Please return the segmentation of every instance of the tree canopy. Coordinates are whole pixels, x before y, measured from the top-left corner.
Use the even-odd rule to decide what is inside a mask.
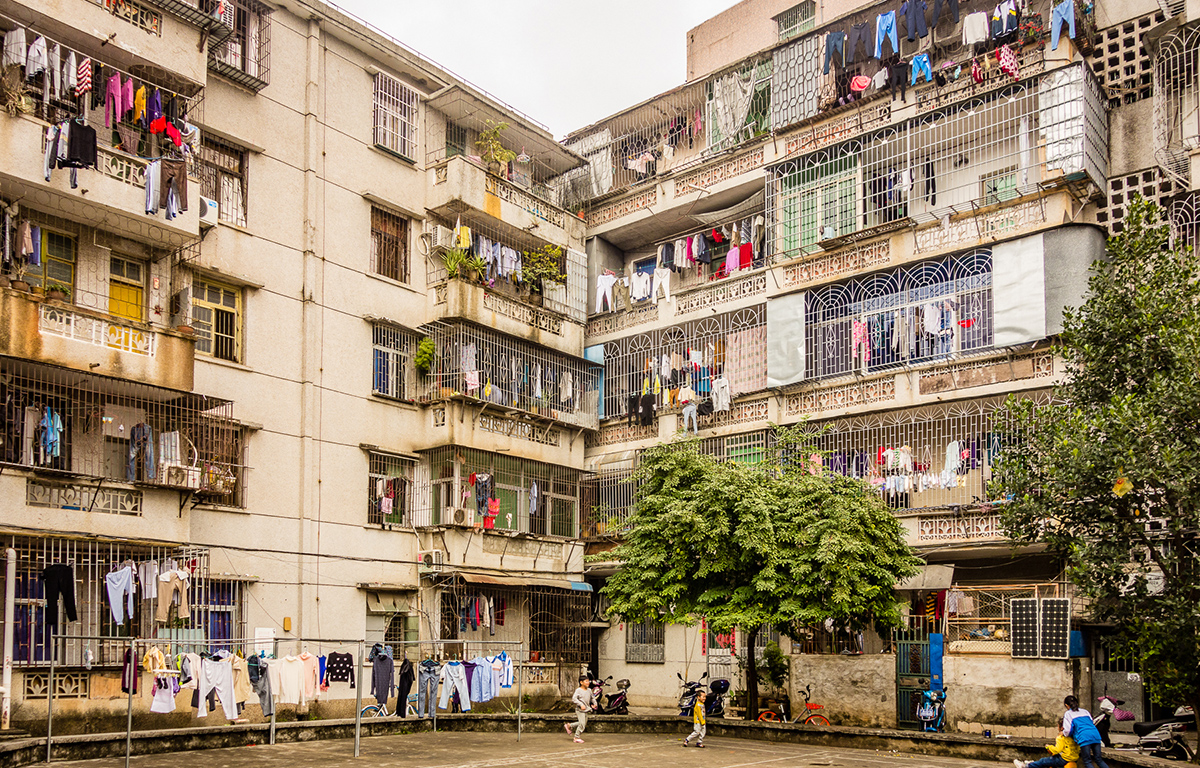
[[[871,623],[881,627],[899,625],[900,615],[893,586],[916,572],[921,563],[905,543],[901,525],[879,497],[861,481],[822,470],[814,433],[802,427],[779,430],[781,451],[755,465],[721,460],[702,453],[694,439],[648,448],[631,479],[637,486],[634,510],[623,543],[604,556],[624,563],[601,591],[611,602],[611,611],[629,621],[657,620],[688,625],[704,617],[713,631],[724,632],[740,626],[750,634],[747,647],[753,650],[756,631],[766,624],[786,629],[831,621],[857,630]],[[756,707],[757,676],[750,674],[747,684],[751,717]]]
[[[992,496],[1009,495],[1001,515],[1010,536],[1019,542],[1044,541],[1067,559],[1071,578],[1081,596],[1088,599],[1095,619],[1116,626],[1116,652],[1138,663],[1150,696],[1163,705],[1193,704],[1200,713],[1200,580],[1198,536],[1200,524],[1200,262],[1192,248],[1172,247],[1157,207],[1139,198],[1129,206],[1122,233],[1110,239],[1106,259],[1093,264],[1085,304],[1065,314],[1059,349],[1068,371],[1051,405],[1039,407],[1012,397],[1006,406],[1009,437],[997,469]]]

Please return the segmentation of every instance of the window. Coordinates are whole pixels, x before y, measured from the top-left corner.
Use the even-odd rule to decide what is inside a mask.
[[[411,399],[413,367],[410,363],[415,339],[413,335],[393,326],[375,325],[373,329],[373,394],[401,400]]]
[[[205,281],[197,278],[193,280],[192,307],[192,323],[195,332],[197,352],[216,358],[237,362],[241,360],[241,292],[238,288]]]
[[[447,158],[462,155],[466,155],[467,137],[467,129],[451,123],[446,123],[446,135],[445,150]]]
[[[234,507],[244,507],[244,458],[245,436],[243,426],[222,421],[203,420],[192,430],[191,435],[202,471],[199,495],[211,504]]]
[[[406,524],[408,512],[411,508],[412,500],[412,479],[415,461],[387,454],[371,452],[368,456],[369,464],[368,489],[368,524],[389,526]]]
[[[1011,200],[1017,197],[1017,169],[1015,165],[1005,169],[991,173],[981,177],[981,190],[985,205],[991,205]]]
[[[76,242],[73,237],[47,230],[44,226],[41,231],[40,264],[36,266],[28,266],[25,273],[25,279],[32,287],[51,287],[57,284],[73,290],[77,255]]]
[[[409,280],[409,255],[408,244],[409,222],[404,218],[379,208],[371,207],[371,268],[375,273],[406,284]]]
[[[403,643],[416,643],[419,639],[419,619],[418,615],[402,614],[395,614],[390,619],[384,634],[384,644],[398,646]]]
[[[261,90],[268,84],[270,67],[270,9],[265,5],[254,0],[224,0],[221,21],[233,31],[226,41],[210,47],[209,66],[218,73],[255,91]]]
[[[244,591],[240,582],[208,581],[193,590],[193,599],[200,614],[207,617],[204,628],[210,641],[230,641],[245,638],[244,612]],[[213,646],[214,651],[221,646]]]
[[[417,117],[418,95],[415,91],[387,74],[377,73],[374,82],[374,144],[411,161],[416,155]]]
[[[648,620],[640,623],[626,622],[626,633],[625,661],[631,663],[665,663],[665,626],[661,621]]]
[[[778,38],[780,42],[788,40],[801,34],[813,30],[815,23],[815,0],[806,0],[775,17],[778,30]]]
[[[201,182],[201,196],[218,201],[218,215],[220,220],[238,226],[247,226],[247,151],[230,143],[206,136],[202,140],[197,166]]]
[[[144,320],[145,292],[145,265],[141,262],[113,255],[110,260],[108,313],[112,315],[140,322]]]
[[[780,181],[782,247],[787,251],[811,247],[823,240],[848,234],[855,230],[857,207],[856,191],[858,184],[856,160],[847,155],[783,177]]]

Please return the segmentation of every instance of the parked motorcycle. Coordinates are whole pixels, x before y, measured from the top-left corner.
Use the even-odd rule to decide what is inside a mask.
[[[708,687],[709,691],[705,703],[705,713],[706,717],[724,718],[724,698],[730,687],[729,681],[724,679],[712,680]],[[691,716],[698,694],[706,688],[704,682],[709,675],[706,671],[697,681],[686,681],[680,673],[676,674],[684,688],[679,703],[681,716]]]
[[[943,732],[945,728],[945,703],[947,692],[943,690],[926,690],[921,692],[921,700],[916,712],[917,719],[922,723],[922,730],[926,732]]]
[[[1187,728],[1195,722],[1193,709],[1187,705],[1176,709],[1172,717],[1160,720],[1134,723],[1133,730],[1139,739],[1136,745],[1126,746],[1118,745],[1117,750],[1135,750],[1140,753],[1148,753],[1152,756],[1189,762],[1193,758],[1194,753],[1184,734]]]
[[[1120,708],[1124,701],[1108,696],[1107,692],[1096,700],[1100,702],[1098,714],[1093,717],[1093,721],[1101,737],[1103,746],[1112,749],[1113,745],[1110,736],[1111,725],[1113,721],[1128,721],[1136,719],[1134,713]]]
[[[627,698],[627,693],[631,684],[628,679],[621,679],[616,681],[616,686],[619,691],[615,694],[610,694],[606,707],[606,711],[610,714],[625,715],[629,714]]]
[[[601,678],[593,673],[589,670],[587,674],[590,679],[589,686],[593,695],[593,713],[598,714],[609,714],[609,708],[604,705],[604,686],[612,680],[612,676],[605,678]]]

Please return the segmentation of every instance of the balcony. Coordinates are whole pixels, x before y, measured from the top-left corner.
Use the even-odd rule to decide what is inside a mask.
[[[1200,76],[1195,65],[1196,58],[1200,50],[1200,27],[1185,26],[1169,30],[1158,39],[1154,59],[1154,150],[1157,163],[1167,176],[1188,190],[1195,190],[1194,180],[1200,179],[1200,169],[1193,170],[1194,166],[1200,165],[1200,115],[1195,107],[1200,96]]]
[[[582,248],[585,226],[582,220],[535,194],[532,190],[490,173],[463,154],[438,161],[429,167],[427,207],[442,218],[454,221],[467,207],[494,220],[493,228],[530,232],[540,239],[559,247],[578,249]]]
[[[503,280],[491,287],[467,280],[455,278],[446,280],[435,285],[432,294],[434,318],[440,320],[465,319],[519,338],[569,354],[577,354],[583,347],[583,326],[552,309],[553,303],[533,296],[529,292],[516,290]]]
[[[174,390],[189,391],[193,387],[194,338],[164,328],[118,319],[103,313],[61,302],[48,300],[39,295],[8,289],[0,289],[0,320],[8,332],[0,338],[0,354],[32,360],[75,370],[110,376]]]
[[[232,402],[176,389],[142,383],[122,373],[119,377],[59,367],[59,360],[36,361],[22,354],[29,350],[4,348],[0,354],[0,396],[10,405],[0,417],[0,463],[61,479],[80,477],[189,492],[216,504],[240,506],[243,492],[243,430],[232,418]],[[47,487],[29,495],[41,506],[50,506],[57,497],[65,508],[75,508],[60,500],[76,493],[73,486],[64,490]],[[121,505],[102,510],[111,514],[138,515],[141,507]],[[66,340],[62,343],[100,349],[90,342]],[[121,351],[124,360],[132,360],[138,355]],[[56,338],[42,333],[41,340],[54,342]]]
[[[598,367],[581,358],[546,350],[542,347],[512,338],[487,328],[461,322],[438,322],[423,328],[435,344],[435,361],[423,379],[422,401],[429,403],[454,400],[480,405],[479,413],[516,414],[586,430],[597,430],[600,392]]]
[[[1105,188],[1107,172],[1105,98],[1091,73],[1080,64],[1053,71],[1032,82],[1019,83],[882,130],[777,163],[767,170],[768,251],[782,259],[835,249],[867,236],[880,236],[898,228],[918,229],[918,246],[936,244],[941,239],[924,237],[921,230],[949,230],[958,218],[1019,209],[1053,188],[1070,187],[1087,196]],[[976,238],[987,238],[993,232],[980,229]],[[1007,226],[1003,220],[987,226]]]
[[[957,509],[930,510],[911,515],[902,515],[900,519],[905,531],[906,542],[912,547],[941,547],[953,544],[978,544],[987,543],[1002,544],[1008,540],[1001,525],[999,511],[994,507],[976,507]]]
[[[177,89],[189,90],[201,88],[206,78],[204,52],[197,47],[197,34],[193,25],[180,23],[169,16],[165,16],[153,0],[25,0],[21,3],[20,24],[27,29],[27,42],[31,44],[37,35],[65,46],[61,56],[64,62],[68,50],[76,51],[77,56],[91,57],[125,71],[137,71],[153,80],[176,84]],[[16,26],[0,15],[0,30]],[[94,47],[98,41],[107,41],[102,49]]]

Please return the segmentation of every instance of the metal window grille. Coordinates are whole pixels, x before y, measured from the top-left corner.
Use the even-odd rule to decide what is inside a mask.
[[[415,334],[393,326],[378,324],[373,327],[373,350],[372,367],[373,393],[400,400],[409,400],[413,397],[415,370],[411,364],[413,351],[417,340]]]
[[[1167,176],[1186,188],[1190,188],[1190,155],[1200,144],[1200,59],[1200,31],[1193,27],[1185,27],[1170,32],[1161,39],[1154,62],[1153,76],[1155,159]]]
[[[418,93],[395,78],[381,72],[374,76],[374,144],[409,160],[416,159],[418,120]]]
[[[1013,192],[1005,192],[1009,202],[1035,195],[1048,185],[1088,180],[1103,187],[1107,168],[1106,143],[1107,122],[1102,94],[1089,70],[1077,65],[1051,71],[1034,82],[1023,83],[925,114],[914,120],[780,162],[767,170],[768,252],[788,257],[816,252],[815,246],[836,247],[846,241],[968,213],[974,214],[991,202],[981,184],[1007,169],[1017,169]]]
[[[196,630],[212,639],[220,639],[237,630],[235,637],[244,637],[243,591],[240,584],[210,581],[207,548],[158,546],[111,540],[102,541],[56,537],[11,536],[5,542],[18,552],[15,614],[3,618],[14,623],[14,664],[22,668],[49,665],[51,651],[48,639],[50,608],[45,598],[43,572],[48,565],[63,564],[72,567],[77,621],[67,621],[60,599],[57,630],[59,636],[101,636],[114,638],[113,642],[60,642],[55,661],[57,665],[82,667],[84,650],[92,650],[96,667],[118,667],[127,645],[119,639],[132,636],[151,637]],[[152,560],[161,566],[172,564],[189,572],[189,597],[193,607],[188,617],[177,617],[173,626],[155,622],[156,601],[144,599],[141,589],[135,595],[133,618],[119,625],[114,621],[105,583],[107,573],[130,564],[137,566]],[[0,585],[5,579],[0,571]]]
[[[711,379],[719,372],[730,381],[732,395],[762,390],[766,385],[765,355],[766,343],[765,307],[761,305],[616,340],[605,345],[604,412],[607,418],[633,418],[629,398],[647,393],[654,396],[657,408],[672,404],[670,374],[672,370],[686,372],[688,383],[700,398],[705,396],[711,386]],[[698,359],[700,371],[691,371],[689,363]],[[664,355],[667,359],[667,375],[663,376],[662,361]],[[684,382],[677,378],[680,388]]]
[[[433,323],[421,329],[433,340],[436,352],[433,365],[423,379],[422,400],[457,398],[488,402],[544,418],[588,429],[597,429],[600,393],[599,366],[582,359],[569,356],[468,323]]]
[[[797,654],[831,655],[850,654],[872,654],[886,652],[890,647],[890,637],[884,638],[869,627],[857,632],[844,627],[834,626],[831,631],[823,625],[812,625],[799,628],[798,633],[799,639],[792,639],[791,652]]]
[[[372,272],[406,284],[409,280],[409,223],[408,219],[373,206],[371,212],[371,266]]]
[[[382,643],[389,644],[413,643],[420,641],[419,630],[419,616],[408,614],[395,614],[389,620],[384,632]]]
[[[778,30],[778,40],[782,42],[814,29],[815,20],[815,0],[806,0],[775,17]]]
[[[450,122],[445,123],[445,157],[451,157],[458,156],[467,154],[467,143],[468,133],[466,128]]]
[[[209,66],[215,72],[257,92],[266,86],[270,80],[271,7],[254,0],[224,0],[221,21],[231,33],[224,41],[210,46],[209,55]]]
[[[390,454],[370,452],[368,456],[369,469],[368,480],[368,505],[367,522],[372,525],[404,525],[409,523],[409,512],[413,503],[413,484],[415,461]]]
[[[491,642],[524,642],[537,660],[534,664],[546,665],[553,676],[542,680],[558,684],[559,677],[568,677],[579,672],[579,665],[590,660],[592,631],[586,624],[591,618],[591,592],[545,587],[497,587],[465,583],[456,579],[443,587],[440,596],[440,639],[461,641],[460,647],[449,646],[447,650],[464,659],[473,658],[495,647]],[[469,604],[480,597],[490,600],[495,613],[495,628],[471,622]],[[575,686],[575,678],[566,685]],[[551,665],[561,668],[555,671]]]
[[[1062,585],[1053,583],[1027,585],[1018,584],[977,587],[954,586],[948,595],[945,619],[945,651],[952,654],[987,653],[1011,654],[1012,636],[1013,601],[1032,598],[1052,598],[1062,596]]]
[[[8,358],[0,358],[0,403],[6,404],[0,420],[0,464],[164,487],[194,489],[202,496],[223,503],[239,504],[244,487],[244,430],[232,420],[232,403],[220,399]],[[64,489],[34,488],[30,492],[40,506],[64,505],[123,514],[137,514],[139,509],[130,503],[107,502],[92,484],[90,491],[69,485]]]
[[[197,353],[236,362],[241,360],[241,297],[241,290],[235,287],[193,278],[191,297],[191,320],[195,332]]]
[[[488,507],[488,486],[479,482],[479,475],[486,475],[490,480],[491,498],[499,500],[499,514],[494,520],[495,529],[532,533],[567,538],[579,538],[579,511],[583,473],[569,468],[461,447],[445,447],[428,452],[429,488],[416,502],[414,525],[481,524]],[[466,514],[456,521],[455,510],[466,510]]]
[[[196,167],[200,180],[201,194],[218,202],[218,216],[220,220],[242,227],[247,225],[248,176],[246,150],[226,141],[208,136],[203,136]]]
[[[632,469],[617,469],[600,472],[589,482],[594,488],[594,492],[589,497],[590,505],[585,504],[581,537],[592,540],[619,537],[628,530],[628,522],[633,510],[636,486],[632,479]]]
[[[994,341],[991,251],[979,250],[956,256],[924,263],[817,289],[806,296],[805,344],[806,348],[806,376],[811,379],[883,370],[968,352],[990,349]]]
[[[625,661],[629,663],[665,663],[665,624],[659,621],[647,620],[639,623],[626,622],[626,631]]]

